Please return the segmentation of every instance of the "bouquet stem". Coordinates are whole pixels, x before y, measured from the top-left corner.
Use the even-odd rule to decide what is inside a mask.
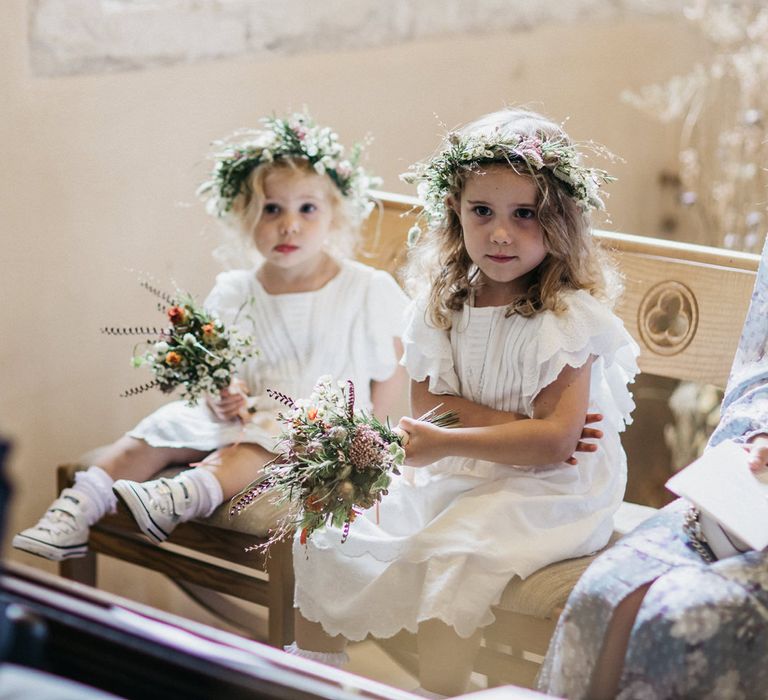
[[[415,420],[428,422],[439,427],[456,427],[459,423],[458,415],[452,410],[447,410],[436,415],[437,411],[445,404],[440,403]],[[406,448],[410,440],[410,436],[406,431],[396,426],[393,431],[397,435],[401,446]]]

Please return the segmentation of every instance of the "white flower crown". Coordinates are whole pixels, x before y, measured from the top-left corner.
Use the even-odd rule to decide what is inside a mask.
[[[206,201],[206,209],[210,214],[222,218],[228,215],[236,198],[243,190],[243,186],[253,169],[263,163],[269,163],[281,158],[306,159],[318,174],[327,174],[347,199],[352,203],[356,215],[362,221],[374,205],[368,190],[380,185],[382,180],[369,174],[358,164],[363,148],[363,144],[355,144],[347,157],[344,147],[338,142],[338,135],[329,128],[317,126],[306,112],[292,113],[287,118],[267,117],[260,120],[264,125],[263,129],[237,131],[229,138],[213,142],[214,150],[210,157],[215,163],[209,179],[200,185],[196,193]]]
[[[446,212],[446,197],[458,187],[458,173],[476,171],[482,166],[497,162],[523,165],[532,173],[546,169],[564,184],[568,193],[585,212],[591,209],[605,209],[600,193],[600,184],[616,180],[604,170],[580,166],[580,154],[576,147],[561,137],[551,139],[515,134],[504,136],[498,134],[462,136],[456,132],[450,132],[446,138],[447,146],[431,159],[410,166],[409,171],[400,176],[403,181],[417,185],[418,195],[423,204],[422,215],[428,225],[433,225],[442,219]],[[416,225],[409,233],[409,239],[416,237],[420,230]],[[606,154],[605,150],[593,144],[588,144],[591,149]]]

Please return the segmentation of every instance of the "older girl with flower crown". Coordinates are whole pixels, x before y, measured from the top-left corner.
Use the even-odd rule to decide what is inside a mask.
[[[239,133],[218,145],[212,178],[200,189],[212,214],[231,219],[262,256],[257,268],[222,272],[204,305],[226,325],[254,338],[260,355],[240,368],[238,380],[246,387],[251,414],[243,412],[246,402],[242,392],[226,390],[193,408],[178,400],[161,408],[104,451],[92,467],[76,475],[74,487],[65,489],[38,523],[14,537],[13,546],[55,560],[85,555],[90,526],[115,507],[115,492],[126,503],[142,531],[156,542],[164,541],[179,522],[206,515],[253,480],[261,466],[272,459],[279,428],[275,421],[280,405],[266,394],[267,388],[295,396],[308,395],[320,374],[354,380],[362,407],[385,416],[404,384],[397,366],[405,295],[390,275],[348,259],[370,207],[368,190],[372,180],[357,164],[358,150],[347,156],[332,130],[316,125],[306,114],[294,114],[286,119],[268,118],[259,130]],[[192,463],[203,463],[172,478],[144,481],[169,464]]]
[[[414,248],[409,273],[416,293],[404,339],[404,364],[410,374],[412,411],[417,416],[438,404],[458,412],[462,427],[448,429],[404,417],[399,427],[407,433],[407,473],[394,481],[378,512],[357,519],[345,543],[334,529],[316,532],[306,546],[295,545],[298,619],[295,651],[338,662],[346,639],[392,636],[402,629],[418,632],[422,689],[426,695],[463,693],[482,628],[493,620],[492,608],[513,576],[525,577],[551,562],[594,552],[606,544],[612,532],[612,517],[624,493],[626,461],[619,437],[634,405],[627,386],[636,373],[638,348],[610,307],[617,287],[613,269],[591,236],[588,211],[601,205],[599,185],[610,178],[602,171],[582,166],[577,149],[559,126],[533,112],[509,109],[485,116],[450,135],[434,158],[415,166],[406,178],[418,184],[430,230]],[[603,413],[601,449],[569,461],[588,412]]]

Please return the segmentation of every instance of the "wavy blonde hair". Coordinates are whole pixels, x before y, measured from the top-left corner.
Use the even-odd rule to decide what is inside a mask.
[[[565,309],[563,293],[569,290],[584,290],[612,306],[621,291],[621,281],[614,261],[593,237],[589,216],[578,204],[562,182],[548,169],[532,171],[523,163],[505,159],[469,164],[456,174],[455,184],[448,196],[459,203],[466,179],[482,171],[483,166],[504,166],[533,181],[538,189],[537,216],[542,229],[547,255],[537,269],[533,282],[525,295],[519,297],[507,307],[507,316],[518,314],[529,317],[547,309],[558,313]],[[404,274],[407,292],[420,295],[428,284],[428,318],[437,328],[450,329],[453,312],[461,309],[468,301],[473,290],[482,284],[478,270],[466,250],[460,218],[452,206],[446,205],[443,217],[434,223],[411,250]],[[569,139],[560,126],[538,113],[519,109],[505,109],[484,116],[457,129],[459,135],[508,136],[513,133],[542,140]]]

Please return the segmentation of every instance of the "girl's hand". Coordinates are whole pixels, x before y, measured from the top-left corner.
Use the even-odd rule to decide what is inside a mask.
[[[236,387],[222,389],[219,397],[206,396],[206,403],[210,409],[219,420],[226,421],[234,420],[247,410],[246,400],[243,394],[238,391]]]
[[[749,455],[748,463],[750,468],[753,472],[758,472],[764,470],[768,465],[768,435],[761,434],[754,437],[745,447]]]
[[[586,439],[599,439],[603,437],[603,433],[601,430],[587,427],[589,424],[598,422],[603,419],[603,415],[598,413],[587,413],[585,421],[585,425],[582,431],[580,439],[575,448],[575,452],[594,452],[598,450],[598,445],[594,443],[590,443],[582,442]],[[574,465],[579,463],[575,456],[571,456],[569,459],[565,460],[567,464]]]
[[[403,441],[406,454],[405,459],[405,465],[413,467],[422,467],[427,466],[446,456],[444,449],[444,432],[449,429],[439,427],[426,421],[421,421],[408,417],[402,417],[398,424],[397,429],[406,435]]]
[[[405,434],[404,446],[406,451],[405,465],[416,467],[426,466],[448,455],[444,450],[445,440],[444,431],[451,429],[440,428],[424,421],[419,421],[409,417],[403,417],[398,424],[398,430]],[[587,413],[585,419],[585,424],[575,450],[577,452],[595,452],[598,448],[598,444],[583,442],[587,439],[602,439],[603,431],[596,428],[589,428],[588,424],[600,422],[604,415],[597,413]],[[565,462],[572,465],[577,464],[576,456],[572,456]],[[768,436],[766,436],[766,459],[768,459]]]

